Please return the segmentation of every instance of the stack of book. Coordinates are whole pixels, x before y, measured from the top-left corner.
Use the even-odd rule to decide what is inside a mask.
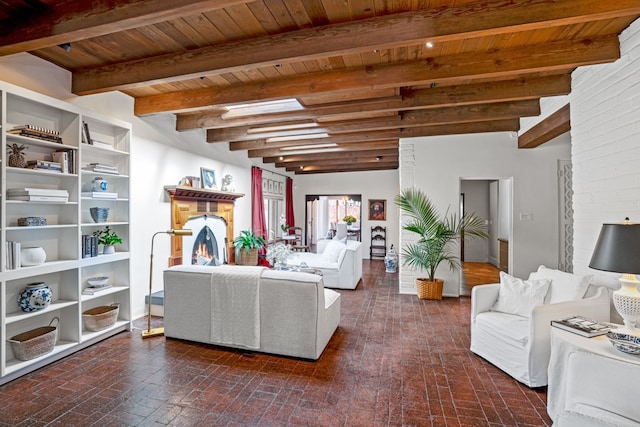
[[[604,322],[598,322],[580,315],[573,316],[558,320],[552,320],[550,325],[585,337],[593,337],[603,335],[614,328],[611,324]]]
[[[43,202],[51,202],[64,203],[68,202],[69,194],[67,190],[61,189],[28,188],[16,188],[7,190],[7,199],[10,200],[24,201]]]
[[[82,246],[81,250],[82,258],[94,257],[98,256],[98,237],[91,235],[82,235]]]
[[[27,124],[27,125],[16,126],[9,130],[9,133],[22,136],[53,142],[62,144],[62,139],[60,136],[59,132],[54,131]]]
[[[108,284],[103,284],[105,285],[92,285],[87,287],[82,290],[82,294],[87,295],[94,295],[101,292],[106,290],[112,288],[112,285]]]
[[[104,173],[118,175],[119,173],[117,168],[111,165],[109,165],[101,163],[89,163],[84,169],[86,170],[95,172],[100,173]]]
[[[97,199],[116,199],[118,198],[118,194],[113,192],[91,191],[92,192],[82,192],[82,197],[92,198]]]
[[[69,173],[73,174],[77,173],[75,164],[76,152],[75,150],[59,150],[52,153],[52,161],[61,164],[61,173]]]
[[[62,172],[62,167],[61,163],[55,161],[41,160],[28,160],[27,163],[27,168],[32,169],[45,170],[57,172]]]
[[[21,260],[20,256],[21,250],[21,243],[13,241],[8,241],[5,243],[6,247],[5,253],[6,255],[6,263],[7,269],[11,270],[16,269],[21,267]]]

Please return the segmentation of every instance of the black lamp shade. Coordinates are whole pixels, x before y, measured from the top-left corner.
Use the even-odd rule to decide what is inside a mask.
[[[589,267],[594,269],[625,274],[640,274],[640,224],[603,224]]]

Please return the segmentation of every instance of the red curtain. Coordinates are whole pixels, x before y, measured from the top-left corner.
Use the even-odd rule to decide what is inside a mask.
[[[286,198],[285,202],[286,210],[286,222],[290,227],[294,227],[296,225],[295,222],[293,200],[293,179],[287,176],[286,181]]]
[[[255,234],[258,234],[267,240],[267,230],[266,221],[264,213],[264,207],[262,187],[262,170],[256,167],[252,167],[252,228]],[[265,252],[264,248],[261,252]]]

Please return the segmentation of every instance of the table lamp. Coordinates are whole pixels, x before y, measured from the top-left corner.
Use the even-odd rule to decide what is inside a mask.
[[[149,284],[148,307],[148,329],[142,331],[142,339],[147,338],[164,335],[164,327],[151,329],[151,316],[152,294],[152,284],[153,262],[153,249],[155,236],[159,234],[167,234],[175,236],[189,236],[193,234],[192,229],[172,229],[170,230],[157,232],[153,234],[151,243],[150,262]]]
[[[640,283],[635,275],[640,273],[640,224],[631,223],[627,217],[624,223],[603,224],[589,267],[599,270],[624,274],[619,280],[621,284],[621,288],[613,292],[613,300],[614,306],[624,321],[625,328],[631,330],[635,328],[636,321],[640,319],[640,293],[637,288]]]

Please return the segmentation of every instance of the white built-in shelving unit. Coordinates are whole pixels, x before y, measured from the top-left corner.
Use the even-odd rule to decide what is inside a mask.
[[[2,148],[0,174],[0,321],[0,384],[4,383],[114,334],[131,328],[129,201],[130,191],[129,181],[131,125],[1,81],[0,130]],[[48,325],[54,317],[59,318],[56,343],[52,352],[32,360],[22,361],[15,358],[8,339],[20,333]],[[51,153],[63,149],[73,153],[76,165],[73,174],[8,166],[9,153],[7,148],[13,144],[24,145],[26,160],[50,160]],[[107,225],[123,239],[123,244],[117,245],[115,254],[82,258],[82,236],[103,228]],[[40,312],[22,312],[17,300],[24,286],[44,281],[51,288],[53,295],[51,304]],[[46,251],[46,261],[40,265],[9,269],[6,241],[19,242],[22,247],[39,246]],[[88,309],[116,303],[120,306],[118,318],[114,326],[98,332],[87,331],[83,326],[82,313]],[[7,189],[24,187],[68,190],[68,202],[40,202],[7,200]],[[13,127],[27,124],[59,132],[63,144],[8,133]],[[100,199],[83,197],[82,193],[91,191],[91,183],[98,176],[108,181],[109,191],[117,193],[116,199]],[[81,292],[87,285],[87,277],[108,276],[112,288],[93,295],[85,295]],[[90,207],[109,207],[110,213],[106,223],[94,223],[89,212]],[[116,166],[118,174],[101,174],[84,169],[91,163],[100,163]],[[47,221],[46,226],[18,226],[18,218],[33,216],[44,217]],[[94,146],[83,142],[83,122],[89,127],[91,138],[103,142]]]

